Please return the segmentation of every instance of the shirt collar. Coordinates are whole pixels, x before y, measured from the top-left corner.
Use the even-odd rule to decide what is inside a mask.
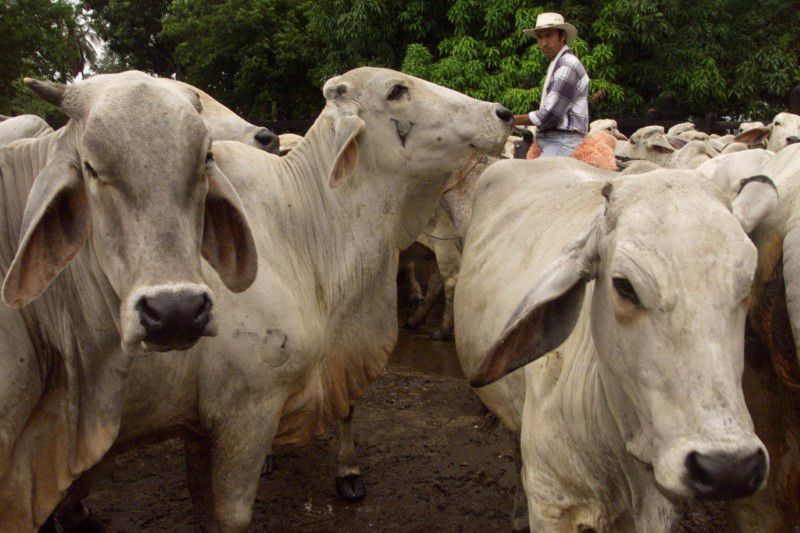
[[[551,62],[552,63],[556,63],[564,53],[571,49],[570,48],[566,43]]]

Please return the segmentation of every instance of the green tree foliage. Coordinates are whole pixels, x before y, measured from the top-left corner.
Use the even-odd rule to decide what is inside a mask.
[[[163,37],[177,44],[173,56],[186,81],[207,90],[224,103],[253,121],[261,121],[271,117],[274,104],[280,118],[306,117],[315,115],[321,106],[320,89],[309,81],[308,72],[312,67],[315,51],[308,46],[307,14],[311,1],[283,0],[174,0],[163,20]]]
[[[686,113],[701,116],[708,112],[722,114],[770,116],[784,107],[788,91],[800,81],[800,47],[799,43],[800,11],[795,0],[765,0],[758,2],[747,0],[728,0],[724,2],[701,0],[613,0],[605,3],[591,27],[593,37],[613,45],[619,67],[617,79],[628,91],[651,101],[660,93],[674,93]]]
[[[323,103],[319,89],[326,78],[362,64],[398,68],[486,100],[499,101],[519,113],[537,107],[547,63],[533,39],[522,34],[542,11],[558,11],[577,26],[581,36],[572,45],[590,73],[593,116],[642,114],[664,94],[672,94],[682,116],[702,117],[707,113],[766,119],[785,106],[788,90],[800,82],[800,11],[795,0],[448,0],[80,0],[6,0],[0,3],[0,30],[5,39],[0,51],[0,113],[22,112],[41,105],[22,90],[21,76],[32,75],[65,81],[80,70],[91,55],[84,16],[108,47],[93,69],[102,72],[136,68],[162,76],[175,76],[201,87],[250,120],[258,123],[277,112],[277,118],[306,118],[316,116]]]
[[[162,34],[162,20],[172,2],[168,0],[83,0],[81,4],[99,37],[107,44],[108,51],[99,70],[104,71],[117,71],[127,69],[137,69],[164,76],[172,75],[176,70],[172,55],[174,43],[168,41]]]
[[[329,77],[359,66],[369,65],[400,69],[407,46],[413,43],[419,43],[425,46],[434,46],[452,32],[452,26],[447,18],[446,3],[420,0],[319,0],[314,2],[309,12],[308,34],[310,43],[315,51],[314,66],[311,72],[311,80],[319,86]]]
[[[606,0],[549,2],[526,0],[453,0],[447,14],[454,27],[453,35],[433,47],[417,44],[409,45],[402,69],[483,99],[500,101],[517,113],[537,107],[547,64],[532,38],[524,37],[522,29],[535,26],[536,15],[544,11],[558,11],[577,26],[580,37],[572,45],[592,78],[590,92],[603,95],[592,111],[595,115],[641,113],[663,94],[673,94],[680,105],[679,113],[702,117],[708,112],[749,116],[768,116],[783,107],[788,90],[800,81],[800,53],[799,47],[800,13],[794,0],[767,0],[757,3],[746,0]]]
[[[593,6],[602,2],[564,2],[559,8],[551,3],[534,5],[526,0],[455,0],[449,8],[448,17],[455,29],[453,35],[441,41],[434,52],[427,47],[415,43],[408,48],[403,64],[404,71],[442,84],[484,100],[499,101],[518,114],[535,108],[541,96],[541,83],[546,74],[548,62],[538,49],[534,39],[523,34],[522,29],[534,27],[536,18],[540,13],[558,9],[577,26],[581,35],[585,36]],[[606,100],[619,109],[640,106],[641,100],[628,93],[615,81],[617,70],[613,48],[607,44],[583,37],[575,40],[571,45],[590,73],[592,94],[603,90]]]
[[[67,0],[6,0],[0,3],[0,33],[3,43],[0,49],[0,112],[10,115],[33,113],[44,116],[55,111],[52,107],[31,96],[22,84],[22,78],[26,76],[65,82],[82,71],[85,59],[91,59],[91,49],[85,41],[85,29],[81,26],[73,8]]]

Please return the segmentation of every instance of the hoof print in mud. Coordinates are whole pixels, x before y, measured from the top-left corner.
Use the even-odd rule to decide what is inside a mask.
[[[349,501],[358,501],[363,500],[365,493],[365,488],[363,478],[359,475],[350,475],[341,477],[337,476],[335,479],[336,483],[336,491],[338,496],[343,499]]]

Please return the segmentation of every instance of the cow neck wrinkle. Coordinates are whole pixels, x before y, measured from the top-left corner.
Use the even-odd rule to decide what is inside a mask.
[[[40,329],[36,334],[38,339],[33,339],[36,344],[47,343],[55,346],[61,353],[74,351],[71,329],[86,332],[80,338],[80,343],[86,344],[86,349],[102,349],[100,345],[118,345],[119,339],[116,330],[110,331],[103,327],[95,326],[113,321],[118,324],[119,299],[111,288],[92,250],[91,237],[82,250],[59,275],[41,297],[28,306],[28,314],[41,316],[40,323],[49,325],[48,332]],[[80,131],[77,125],[71,120],[67,125],[45,136],[18,142],[13,146],[0,149],[0,163],[2,170],[0,181],[0,226],[4,227],[7,233],[0,235],[0,284],[5,277],[19,245],[22,220],[29,192],[37,176],[55,152],[77,144]],[[96,306],[99,301],[105,302],[105,306]],[[67,324],[70,320],[81,323]]]
[[[606,486],[615,488],[608,493],[614,495],[603,502],[610,514],[619,514],[624,508],[623,499],[631,497],[629,484],[640,482],[645,466],[627,451],[624,431],[614,414],[622,390],[613,385],[613,379],[604,378],[604,372],[593,341],[588,313],[591,308],[593,283],[587,286],[582,316],[568,341],[571,347],[563,353],[575,353],[572,357],[565,357],[559,378],[560,401],[556,403],[562,406],[560,415],[563,421],[561,428],[569,442],[567,447],[582,455],[575,464],[586,464],[595,477],[602,471]],[[593,478],[587,474],[586,480]],[[587,455],[588,449],[594,452]]]
[[[21,226],[28,195],[38,174],[44,167],[59,141],[67,136],[67,126],[42,137],[18,141],[12,146],[0,148],[0,222],[7,232],[0,240],[0,277],[4,278],[13,259],[21,237]]]
[[[292,222],[288,226],[293,235],[291,239],[294,246],[304,248],[301,254],[310,259],[310,268],[318,273],[316,277],[325,292],[325,306],[329,309],[339,308],[343,303],[358,297],[358,287],[365,287],[389,259],[391,247],[386,217],[381,217],[379,209],[387,195],[375,183],[386,183],[358,168],[345,184],[336,190],[329,187],[329,175],[335,158],[332,119],[322,113],[300,143],[288,154],[281,159],[280,173],[284,189],[275,192],[286,195],[287,200],[294,203],[286,215]],[[359,154],[359,166],[364,161],[366,154]]]
[[[333,118],[324,110],[302,141],[283,158],[295,178],[308,182],[311,187],[316,187],[328,215],[346,218],[349,228],[359,228],[373,236],[381,229],[390,247],[402,249],[410,245],[421,233],[432,214],[440,196],[445,182],[449,176],[445,172],[440,176],[415,176],[390,172],[379,172],[371,152],[373,148],[364,142],[360,143],[358,164],[346,183],[337,189],[330,189],[329,176],[335,158]]]

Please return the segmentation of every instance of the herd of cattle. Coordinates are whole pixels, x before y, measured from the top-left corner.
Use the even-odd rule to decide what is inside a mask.
[[[279,139],[270,131],[248,123],[195,87],[134,72],[99,75],[69,86],[26,79],[27,87],[70,117],[66,126],[54,132],[36,116],[13,117],[0,121],[0,273],[4,279],[0,312],[0,531],[33,530],[53,516],[79,511],[104,458],[144,443],[179,435],[185,443],[187,482],[199,529],[238,531],[248,528],[262,469],[275,444],[304,444],[336,420],[340,431],[336,487],[342,498],[359,499],[365,494],[350,426],[356,399],[380,376],[398,337],[396,279],[399,252],[426,235],[440,262],[459,359],[478,396],[516,436],[520,482],[513,504],[514,528],[541,531],[670,530],[688,499],[730,500],[730,523],[743,530],[788,530],[800,517],[800,373],[794,342],[800,324],[800,117],[781,112],[769,126],[753,124],[736,136],[710,137],[686,124],[669,131],[650,126],[625,139],[610,119],[594,122],[592,130],[617,138],[612,171],[571,158],[498,161],[513,127],[511,111],[391,70],[363,67],[329,80],[322,89],[327,104],[305,137]],[[767,350],[744,350],[746,322]]]

